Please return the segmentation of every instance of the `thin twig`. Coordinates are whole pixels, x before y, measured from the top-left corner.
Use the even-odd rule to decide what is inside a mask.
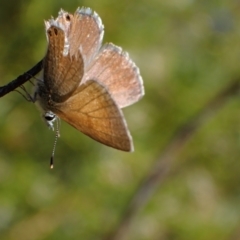
[[[33,67],[25,73],[21,75],[14,80],[7,84],[7,85],[0,87],[0,97],[2,97],[12,91],[19,87],[27,81],[29,80],[38,73],[42,70],[43,64],[43,60],[41,60]]]
[[[126,209],[119,223],[116,227],[116,229],[102,239],[109,240],[122,240],[126,238],[128,234],[129,227],[134,218],[141,209],[145,206],[158,187],[158,191],[160,186],[169,174],[172,167],[173,163],[177,161],[177,157],[182,149],[187,144],[190,139],[202,125],[208,121],[222,106],[228,99],[239,93],[240,89],[240,79],[237,79],[234,81],[221,92],[215,96],[212,100],[207,103],[204,108],[200,111],[185,124],[179,128],[168,143],[165,148],[162,152],[159,157],[153,165],[149,172],[136,191],[127,205]]]

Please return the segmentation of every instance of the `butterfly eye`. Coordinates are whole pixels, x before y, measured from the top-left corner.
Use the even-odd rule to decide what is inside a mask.
[[[43,117],[45,120],[47,125],[50,129],[54,130],[54,123],[56,119],[56,115],[50,111],[47,111],[43,116]]]
[[[44,116],[44,117],[47,122],[51,122],[55,120],[56,119],[56,115],[50,112],[46,112]]]

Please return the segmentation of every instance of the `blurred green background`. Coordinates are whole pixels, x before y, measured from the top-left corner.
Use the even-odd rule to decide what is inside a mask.
[[[34,105],[25,101],[19,94],[13,92],[1,98],[0,106],[0,239],[7,240],[55,240],[75,239],[94,240],[100,239],[116,226],[130,198],[153,165],[175,131],[203,107],[206,103],[235,78],[240,77],[240,0],[221,1],[166,0],[78,1],[54,0],[49,1],[21,0],[15,2],[2,0],[0,11],[0,67],[1,85],[6,84],[29,69],[44,56],[47,47],[43,20],[57,15],[60,8],[73,13],[78,6],[90,7],[101,16],[105,29],[104,42],[112,42],[127,51],[139,67],[144,81],[146,94],[140,102],[123,110],[134,139],[135,153],[124,153],[104,146],[90,139],[63,122],[61,126],[61,136],[57,145],[54,170],[49,170],[49,162],[54,140],[54,133],[47,129]],[[174,163],[170,174],[148,203],[135,217],[125,239],[138,240],[177,239],[186,240],[238,239],[236,236],[240,227],[240,101],[238,97],[233,97],[207,122],[197,132],[184,148]],[[27,82],[26,87],[32,89],[31,84]]]

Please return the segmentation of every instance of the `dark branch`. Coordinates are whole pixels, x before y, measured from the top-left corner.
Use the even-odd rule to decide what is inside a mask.
[[[43,64],[43,60],[42,60],[39,62],[33,67],[25,73],[21,75],[14,80],[7,84],[7,85],[0,87],[0,97],[2,97],[12,91],[19,87],[29,80],[38,73],[42,70]]]

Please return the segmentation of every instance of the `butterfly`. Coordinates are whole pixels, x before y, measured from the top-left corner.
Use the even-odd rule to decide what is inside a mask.
[[[57,18],[45,21],[46,34],[48,42],[47,52],[43,62],[43,79],[38,81],[34,96],[36,102],[40,108],[44,119],[49,127],[53,129],[54,123],[57,119],[62,119],[84,134],[101,143],[119,150],[126,151],[134,151],[133,142],[121,109],[130,105],[141,99],[144,94],[143,82],[138,68],[130,58],[128,54],[119,47],[111,43],[107,43],[102,46],[102,42],[104,33],[104,28],[100,17],[89,8],[82,7],[77,9],[73,15],[63,10],[60,11]]]

